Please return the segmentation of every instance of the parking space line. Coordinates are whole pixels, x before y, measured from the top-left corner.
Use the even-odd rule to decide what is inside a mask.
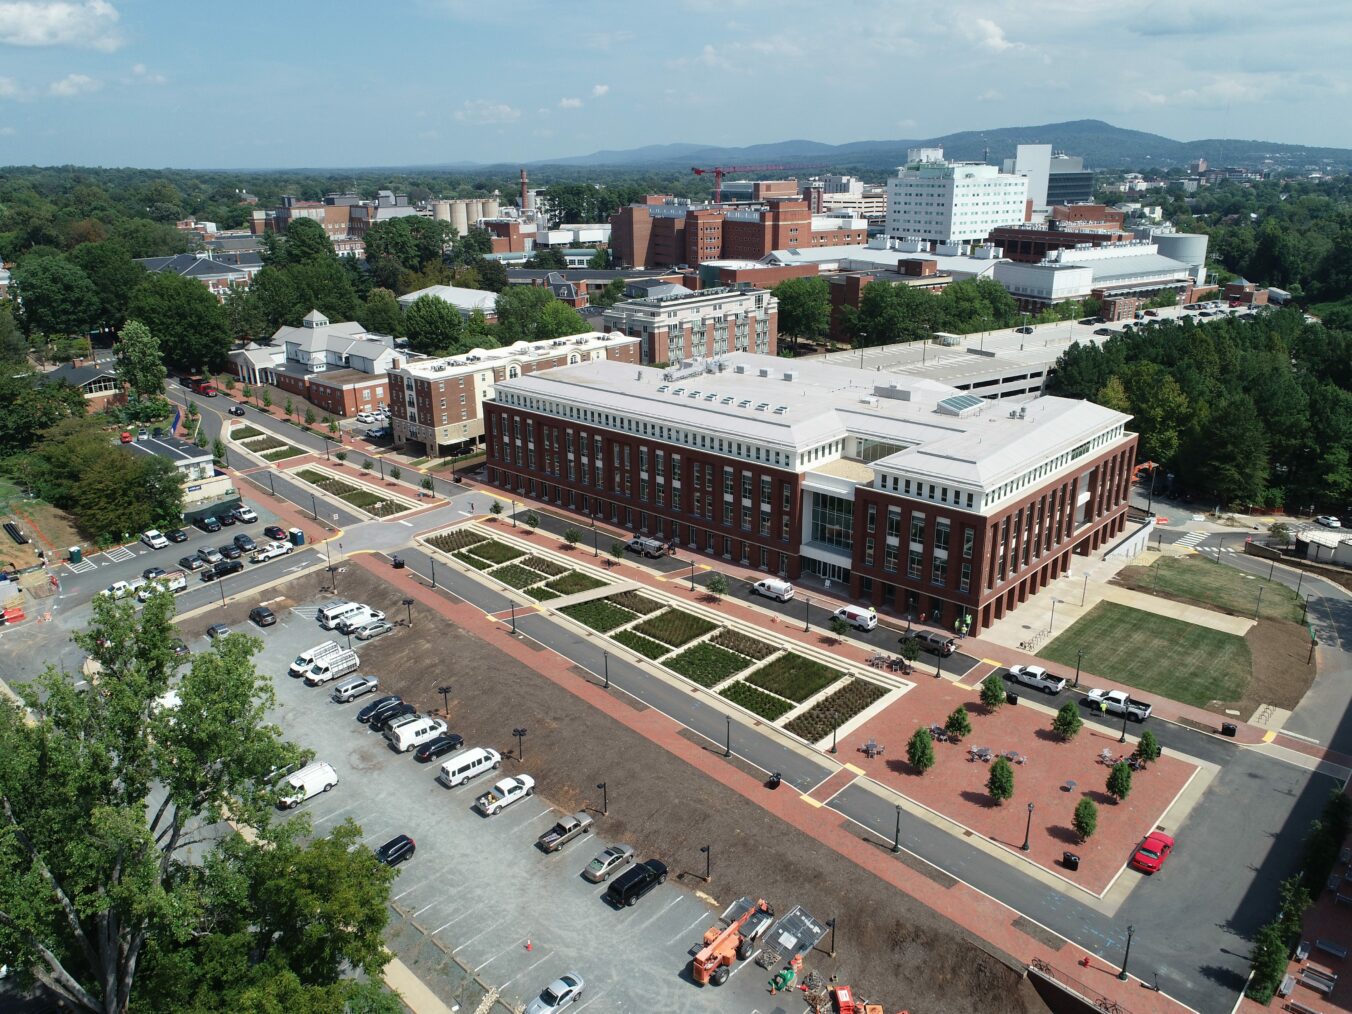
[[[322,817],[313,819],[312,824],[316,825],[328,820],[356,807],[357,803],[352,803],[348,805],[331,812]]]
[[[411,892],[429,884],[437,880],[436,875],[425,879],[395,896],[392,900],[398,900]]]
[[[530,823],[542,816],[553,815],[555,812],[552,807],[543,810],[518,824],[514,824],[509,828],[508,833],[512,833],[520,830]]]
[[[678,895],[665,907],[636,928],[626,924],[626,932],[633,933],[642,931],[655,922],[683,900],[684,895]]]
[[[576,1014],[585,1008],[605,994],[605,990],[601,990],[575,1008],[574,1014]]]
[[[474,936],[463,942],[456,948],[451,953],[457,953],[463,948],[504,923],[512,916],[504,916],[503,918],[482,930]]]
[[[745,966],[752,963],[762,950],[761,946],[756,949],[745,961],[740,960],[736,962],[728,977],[729,979]]]
[[[438,933],[464,918],[475,913],[485,906],[481,904],[463,912],[459,915],[442,925],[429,936]]]
[[[549,958],[554,956],[551,952],[540,958],[525,969],[514,976],[498,987],[499,993],[503,992],[510,984],[531,971],[540,964]]]
[[[688,934],[698,926],[707,921],[707,915],[702,915],[680,932],[668,941],[668,944],[672,944]]]
[[[489,964],[509,951],[526,943],[529,937],[522,937],[505,947],[481,964],[476,966],[474,970],[476,974]]]
[[[439,898],[413,912],[409,919],[415,918],[419,915],[438,904],[445,899]]]

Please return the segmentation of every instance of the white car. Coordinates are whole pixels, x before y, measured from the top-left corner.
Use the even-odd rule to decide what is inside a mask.
[[[1067,682],[1065,678],[1050,674],[1043,667],[1032,665],[1016,665],[1009,667],[1008,678],[1025,686],[1041,690],[1049,694],[1055,694],[1064,690]]]
[[[158,530],[147,530],[141,537],[140,541],[152,550],[157,550],[165,548],[169,545],[168,539]]]
[[[289,542],[274,541],[265,544],[258,548],[251,558],[253,562],[258,563],[289,554],[294,548]]]
[[[1314,518],[1315,523],[1322,526],[1330,528],[1342,528],[1341,522],[1337,517],[1331,516],[1319,516]]]
[[[370,412],[363,411],[358,413],[356,417],[357,422],[365,424],[373,424],[377,421],[375,415]]]
[[[532,1001],[525,1007],[525,1014],[552,1014],[580,1002],[584,986],[584,982],[581,976],[574,972],[569,972],[552,982]]]
[[[118,599],[125,597],[131,590],[129,584],[125,581],[116,581],[107,588],[99,592],[98,594]]]

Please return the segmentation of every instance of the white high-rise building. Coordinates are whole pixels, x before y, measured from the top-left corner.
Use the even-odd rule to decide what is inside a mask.
[[[898,175],[888,181],[887,235],[897,238],[913,238],[942,243],[982,242],[995,227],[1024,223],[1029,182],[1026,176],[1001,173],[997,167],[978,163],[923,162],[898,168]]]
[[[1015,159],[1004,159],[1003,172],[1024,175],[1029,179],[1027,198],[1033,201],[1033,209],[1045,209],[1047,205],[1048,189],[1052,155],[1052,146],[1048,144],[1019,144],[1016,149]]]

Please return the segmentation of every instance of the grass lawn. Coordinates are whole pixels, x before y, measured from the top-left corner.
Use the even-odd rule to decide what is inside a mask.
[[[276,461],[300,455],[304,453],[301,449],[291,446],[285,446],[278,449],[266,452],[262,456],[269,461]]]
[[[581,572],[570,571],[548,582],[547,587],[563,596],[567,596],[593,590],[605,586],[608,582]]]
[[[657,640],[675,647],[679,647],[714,629],[715,624],[698,616],[676,609],[670,609],[652,616],[634,628],[637,633]]]
[[[606,633],[636,618],[635,614],[602,600],[593,600],[563,608],[561,612],[601,633]]]
[[[1148,693],[1154,693],[1203,708],[1214,701],[1236,701],[1242,697],[1252,673],[1250,645],[1241,637],[1113,603],[1102,602],[1040,652],[1043,657],[1073,669],[1079,649],[1083,649],[1083,667]]]
[[[704,687],[713,687],[750,665],[750,660],[738,654],[708,643],[701,643],[680,653],[666,662],[667,667]]]
[[[842,677],[844,673],[792,652],[788,652],[745,676],[747,682],[785,698],[798,702],[802,702]]]
[[[1136,566],[1124,568],[1115,579],[1117,583],[1135,590],[1219,610],[1234,615],[1253,617],[1258,598],[1258,589],[1262,589],[1261,615],[1269,619],[1299,622],[1301,615],[1299,599],[1294,590],[1281,584],[1249,576],[1238,569],[1215,563],[1213,558],[1198,554],[1180,558],[1162,557],[1148,567]]]
[[[507,563],[525,555],[524,551],[514,548],[493,540],[488,540],[474,545],[468,550],[473,555],[495,564]]]
[[[741,706],[770,721],[774,721],[792,709],[793,705],[785,700],[741,681],[735,681],[721,691],[720,696]]]

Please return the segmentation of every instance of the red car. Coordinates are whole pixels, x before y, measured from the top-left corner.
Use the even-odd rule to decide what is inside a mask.
[[[1174,838],[1161,832],[1153,831],[1144,840],[1133,855],[1131,865],[1137,869],[1149,874],[1159,871],[1171,853],[1175,843]]]

